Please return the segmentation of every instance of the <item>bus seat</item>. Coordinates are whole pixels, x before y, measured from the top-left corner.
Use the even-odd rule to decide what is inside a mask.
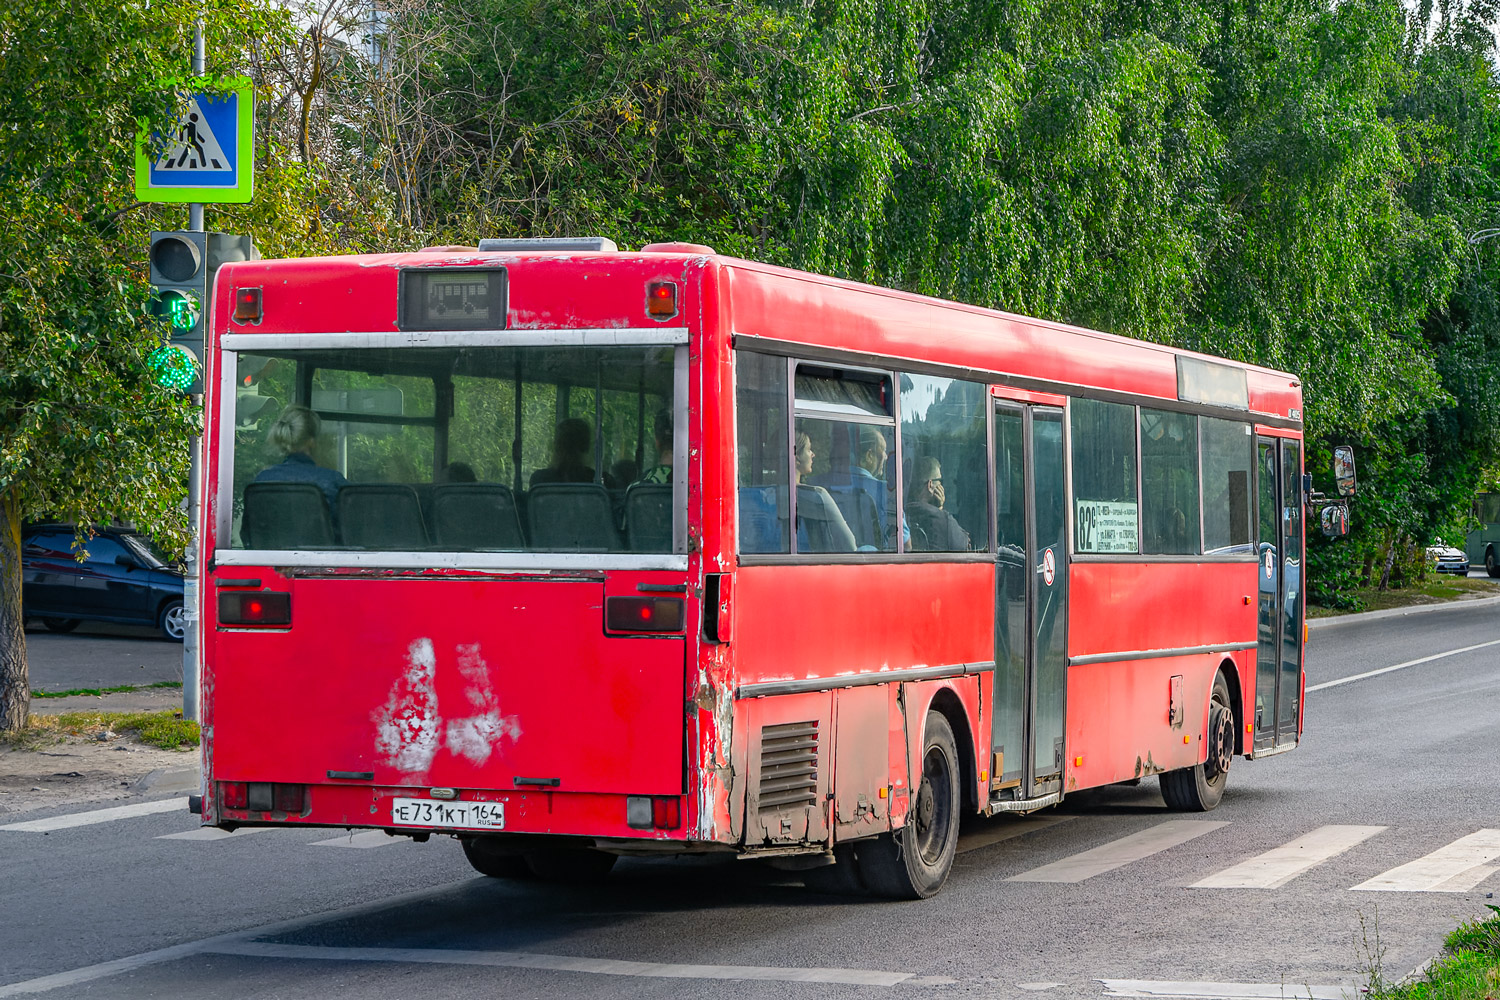
[[[329,508],[322,489],[314,483],[253,482],[245,486],[242,532],[246,548],[254,549],[317,549],[334,547],[335,541]]]
[[[846,476],[842,486],[825,487],[839,509],[855,538],[856,546],[862,549],[878,550],[885,546],[875,501],[868,492],[858,486],[850,485]]]
[[[776,486],[747,486],[739,488],[739,539],[740,551],[744,553],[774,553],[786,551],[785,521],[779,516]],[[785,496],[784,486],[780,493]]]
[[[857,549],[855,538],[837,505],[825,489],[820,487],[798,485],[797,510],[799,549],[811,552],[851,552]]]
[[[340,491],[338,501],[340,525],[345,544],[351,547],[380,550],[400,550],[425,549],[428,544],[416,489],[406,484],[360,484],[344,486]]]
[[[516,550],[525,548],[516,502],[510,488],[500,484],[482,483],[454,483],[437,485],[433,490],[431,523],[434,543],[438,548],[459,550],[500,549]]]
[[[608,491],[601,485],[594,483],[544,483],[532,487],[528,499],[528,514],[531,542],[533,549],[544,550],[615,551],[621,548],[619,533],[614,521],[613,507]]]
[[[672,503],[673,487],[669,484],[636,483],[627,488],[625,495],[625,523],[628,548],[634,552],[672,552]]]

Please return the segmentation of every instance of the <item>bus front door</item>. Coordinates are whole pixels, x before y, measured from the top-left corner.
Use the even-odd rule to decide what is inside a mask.
[[[1300,489],[1301,451],[1300,442],[1262,436],[1257,439],[1259,594],[1257,660],[1254,723],[1254,751],[1263,754],[1295,746],[1299,738],[1302,683],[1303,542],[1303,508]]]
[[[1064,756],[1064,708],[1066,685],[1067,560],[1063,417],[1061,408],[997,402],[995,416],[997,553],[996,660],[993,688],[991,798],[998,808],[1060,793]]]

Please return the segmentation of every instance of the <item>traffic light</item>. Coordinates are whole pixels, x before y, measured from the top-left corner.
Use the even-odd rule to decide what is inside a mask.
[[[202,359],[213,275],[224,262],[259,259],[259,254],[249,236],[197,231],[151,232],[150,237],[150,280],[155,289],[147,312],[167,325],[168,341],[147,359],[155,380],[165,388],[186,392],[201,392]]]

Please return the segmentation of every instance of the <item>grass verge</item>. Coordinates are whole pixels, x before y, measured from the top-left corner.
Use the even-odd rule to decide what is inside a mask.
[[[1354,607],[1366,611],[1442,603],[1456,600],[1500,596],[1500,584],[1487,577],[1440,576],[1434,573],[1425,581],[1402,587],[1380,591],[1373,587],[1357,589],[1352,595],[1358,602],[1348,609],[1328,608],[1309,603],[1307,613],[1309,618],[1330,617],[1350,613]]]
[[[46,691],[32,690],[31,697],[35,699],[58,698],[72,696],[100,696],[106,694],[132,692],[142,690],[170,688],[181,689],[182,683],[166,681],[142,685],[123,685],[98,689],[84,688],[61,691]]]
[[[1367,995],[1373,1000],[1493,1000],[1500,995],[1500,907],[1488,905],[1494,915],[1486,919],[1463,923],[1446,938],[1444,951],[1417,980],[1396,985],[1373,984]]]
[[[16,749],[33,750],[60,742],[69,736],[105,739],[111,734],[134,733],[142,742],[165,749],[184,749],[198,747],[200,738],[199,724],[182,719],[180,712],[164,710],[153,712],[121,712],[91,711],[46,715],[30,714],[25,727],[0,734],[0,743]]]

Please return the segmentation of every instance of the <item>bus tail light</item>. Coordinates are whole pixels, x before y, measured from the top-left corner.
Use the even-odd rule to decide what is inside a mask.
[[[611,632],[680,632],[684,630],[685,605],[681,598],[665,597],[606,597],[606,629]]]
[[[221,805],[229,809],[246,809],[248,805],[248,785],[244,782],[219,782]]]
[[[681,821],[680,798],[672,796],[629,796],[626,801],[627,815],[627,823],[631,828],[644,830],[655,829],[667,830],[679,828]]]
[[[647,283],[647,313],[650,318],[660,321],[671,319],[678,314],[677,297],[677,283],[668,281],[659,281]]]
[[[275,811],[291,814],[301,814],[306,811],[307,794],[307,786],[300,784],[276,783],[273,787],[273,807]]]
[[[262,289],[258,287],[236,288],[234,299],[233,321],[244,324],[260,324],[262,317]]]
[[[237,591],[233,592],[221,592],[218,597],[219,624],[252,627],[284,627],[290,625],[290,594],[283,592],[257,591]]]

